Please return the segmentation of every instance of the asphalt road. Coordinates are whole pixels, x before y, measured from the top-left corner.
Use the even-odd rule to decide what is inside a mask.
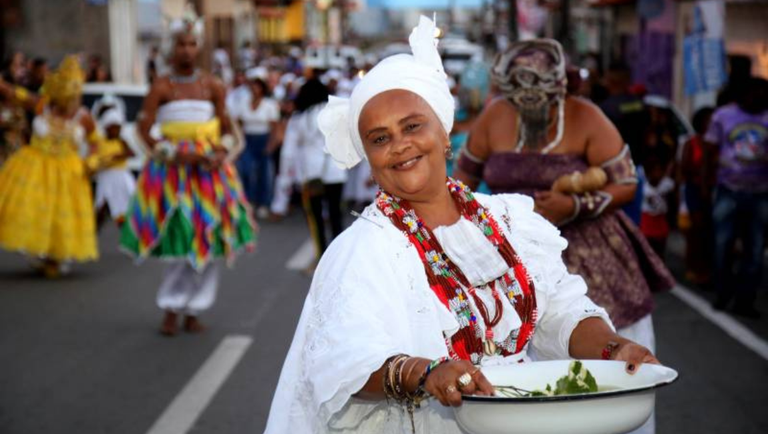
[[[305,274],[285,267],[305,243],[308,235],[302,216],[296,215],[279,224],[263,225],[258,252],[240,258],[235,268],[224,273],[217,305],[202,318],[209,329],[202,334],[166,338],[156,333],[162,314],[153,303],[163,264],[148,262],[138,267],[116,249],[117,231],[110,227],[101,234],[101,260],[97,263],[75,266],[72,273],[54,282],[34,275],[23,256],[0,252],[0,434],[77,433],[162,433],[157,421],[190,427],[184,431],[198,434],[262,433],[276,382],[310,282]],[[658,392],[657,409],[657,433],[693,434],[712,433],[765,434],[768,430],[768,360],[735,339],[675,295],[669,293],[657,295],[658,308],[654,315],[659,359],[681,372],[680,381]],[[764,343],[768,338],[767,318],[741,322]],[[232,369],[222,374],[219,388],[211,386],[208,376],[198,374],[214,371],[228,360]],[[234,340],[247,344],[230,352],[222,342]],[[669,263],[679,269],[679,260],[671,253]],[[201,398],[207,383],[210,400]],[[693,293],[706,298],[710,295],[694,289]],[[761,306],[765,306],[766,292],[761,293]]]

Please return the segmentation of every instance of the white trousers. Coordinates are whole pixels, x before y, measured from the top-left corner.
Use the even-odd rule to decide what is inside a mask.
[[[112,218],[117,218],[125,215],[136,188],[136,184],[133,177],[127,169],[110,169],[98,173],[96,176],[96,183],[95,206],[97,210],[107,203]]]
[[[285,216],[288,212],[289,205],[293,188],[293,181],[289,176],[282,174],[278,174],[275,178],[273,196],[270,207],[270,211],[275,214],[282,216]]]
[[[627,327],[617,330],[617,333],[624,338],[629,339],[651,350],[654,354],[656,353],[655,344],[655,337],[651,313],[633,324]],[[636,430],[628,434],[655,434],[655,410],[646,422]]]
[[[160,309],[186,315],[195,316],[211,307],[216,298],[219,276],[219,265],[213,261],[204,267],[199,273],[185,260],[168,263],[165,270],[164,276],[157,295],[157,303]]]

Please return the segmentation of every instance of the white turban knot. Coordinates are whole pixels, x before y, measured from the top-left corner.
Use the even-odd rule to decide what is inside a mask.
[[[402,54],[391,56],[378,63],[361,81],[355,88],[349,99],[331,96],[328,103],[318,116],[318,124],[325,137],[326,150],[341,168],[352,168],[365,157],[362,140],[358,128],[359,117],[366,103],[377,95],[390,90],[399,89],[406,90],[416,94],[425,100],[436,114],[446,132],[451,132],[454,118],[454,100],[447,83],[447,79],[437,48],[436,27],[433,21],[421,15],[418,27],[414,28],[409,38],[412,55]]]

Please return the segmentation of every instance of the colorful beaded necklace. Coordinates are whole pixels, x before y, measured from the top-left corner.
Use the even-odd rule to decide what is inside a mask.
[[[520,259],[492,216],[475,198],[471,191],[459,181],[448,178],[447,186],[462,216],[476,225],[496,248],[511,270],[489,284],[496,308],[494,317],[490,319],[486,307],[464,274],[449,258],[429,227],[420,219],[408,201],[400,199],[381,191],[377,194],[376,205],[406,236],[417,251],[423,263],[430,287],[441,303],[453,313],[461,328],[446,343],[450,356],[455,359],[469,360],[478,364],[483,356],[499,354],[505,356],[521,352],[533,336],[537,315],[537,309],[534,285]],[[494,339],[492,328],[501,320],[502,310],[500,294],[504,294],[512,303],[522,322],[522,326],[505,338]],[[481,329],[476,315],[469,300],[471,296],[485,326],[485,334]]]

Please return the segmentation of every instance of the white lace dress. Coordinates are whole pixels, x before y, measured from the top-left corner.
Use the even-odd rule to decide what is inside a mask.
[[[265,433],[405,433],[411,430],[409,416],[395,403],[363,401],[353,396],[390,356],[400,353],[433,359],[447,355],[444,335],[449,336],[458,329],[458,322],[431,291],[418,253],[407,238],[372,204],[355,223],[332,243],[318,265],[274,398]],[[534,280],[538,307],[536,332],[524,354],[503,358],[484,359],[483,364],[515,363],[521,359],[569,359],[568,343],[572,331],[583,318],[598,316],[610,324],[607,314],[586,297],[586,285],[580,277],[569,274],[560,256],[567,245],[557,229],[533,211],[533,201],[526,196],[516,195],[475,195],[497,220]],[[451,410],[431,399],[415,412],[416,433],[462,434]],[[461,247],[446,245],[462,238],[456,234],[448,235],[441,229],[436,234],[448,254],[461,251]],[[507,325],[520,320],[505,311]],[[461,225],[454,225],[447,229],[454,233]]]

